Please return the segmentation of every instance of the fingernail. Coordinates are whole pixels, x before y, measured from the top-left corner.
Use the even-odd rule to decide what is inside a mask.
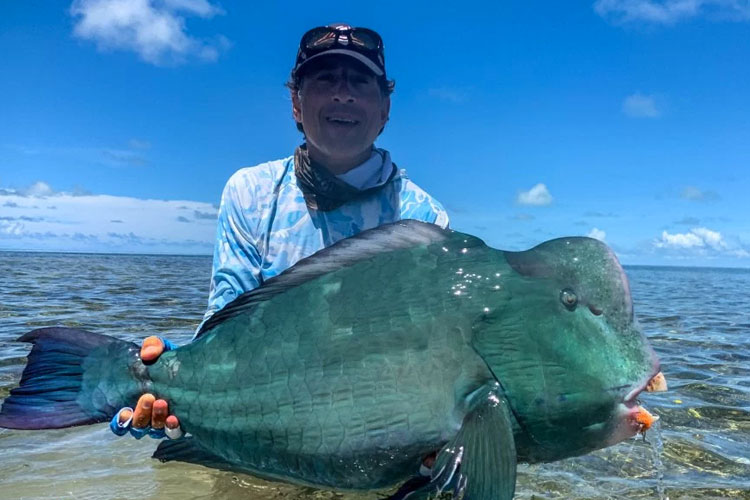
[[[163,345],[161,339],[157,336],[150,336],[143,340],[142,346],[161,346]]]
[[[155,400],[155,397],[151,394],[143,394],[139,399],[138,403],[142,408],[149,409],[151,408]]]
[[[134,413],[132,408],[126,407],[118,411],[118,424],[121,426],[125,426],[129,425],[132,419]]]
[[[183,436],[184,434],[182,430],[177,421],[176,417],[170,416],[167,420],[167,425],[164,430],[166,436],[170,439],[177,439]],[[171,426],[178,425],[175,427],[169,427]]]

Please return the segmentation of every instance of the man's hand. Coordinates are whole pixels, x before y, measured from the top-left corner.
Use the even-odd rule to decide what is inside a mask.
[[[161,438],[166,436],[172,439],[180,438],[183,434],[177,417],[169,414],[167,401],[162,399],[156,400],[152,394],[146,393],[139,398],[135,410],[127,407],[120,410],[110,422],[110,428],[116,435],[123,435],[129,431],[137,440],[147,434],[154,438]],[[153,364],[165,350],[170,350],[174,348],[171,343],[156,336],[150,336],[143,341],[140,353],[140,357],[144,364]]]

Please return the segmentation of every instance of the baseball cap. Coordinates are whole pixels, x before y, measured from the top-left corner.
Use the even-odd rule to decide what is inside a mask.
[[[385,77],[384,45],[381,37],[374,31],[366,28],[354,27],[342,23],[314,28],[306,32],[301,39],[294,68],[291,76],[296,77],[301,68],[311,61],[322,56],[335,54],[348,56],[356,59],[367,67],[378,77]]]

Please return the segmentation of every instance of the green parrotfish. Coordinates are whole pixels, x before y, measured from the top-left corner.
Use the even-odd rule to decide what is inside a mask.
[[[548,241],[524,252],[495,250],[476,237],[415,221],[403,221],[363,232],[308,257],[264,285],[237,298],[205,323],[194,342],[163,354],[152,366],[141,363],[138,345],[106,336],[65,328],[42,328],[18,339],[34,344],[19,385],[3,403],[0,426],[17,429],[57,428],[106,421],[147,391],[167,400],[188,436],[161,443],[154,456],[163,460],[181,460],[300,484],[339,489],[378,489],[393,486],[417,474],[424,457],[437,452],[431,475],[399,495],[417,499],[446,490],[473,500],[511,499],[515,491],[516,462],[552,461],[606,447],[633,436],[649,425],[635,399],[646,388],[664,389],[658,359],[634,319],[628,281],[613,252],[600,241],[575,236]]]

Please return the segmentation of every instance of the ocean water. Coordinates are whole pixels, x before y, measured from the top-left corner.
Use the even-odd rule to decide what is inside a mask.
[[[519,466],[517,499],[750,499],[750,270],[628,267],[637,317],[660,357],[671,390],[665,393],[644,395],[641,402],[661,420],[647,435],[589,455],[548,464]],[[180,344],[188,341],[201,318],[206,304],[210,264],[209,257],[46,254],[0,252],[0,400],[18,383],[29,347],[13,340],[30,329],[58,325],[81,328],[138,342],[147,335],[160,334]],[[196,499],[338,498],[381,499],[382,492],[355,495],[267,482],[247,476],[181,463],[163,464],[149,457],[158,443],[146,437],[141,441],[113,436],[104,424],[69,429],[25,432],[0,429],[0,499],[161,499],[165,498]]]

